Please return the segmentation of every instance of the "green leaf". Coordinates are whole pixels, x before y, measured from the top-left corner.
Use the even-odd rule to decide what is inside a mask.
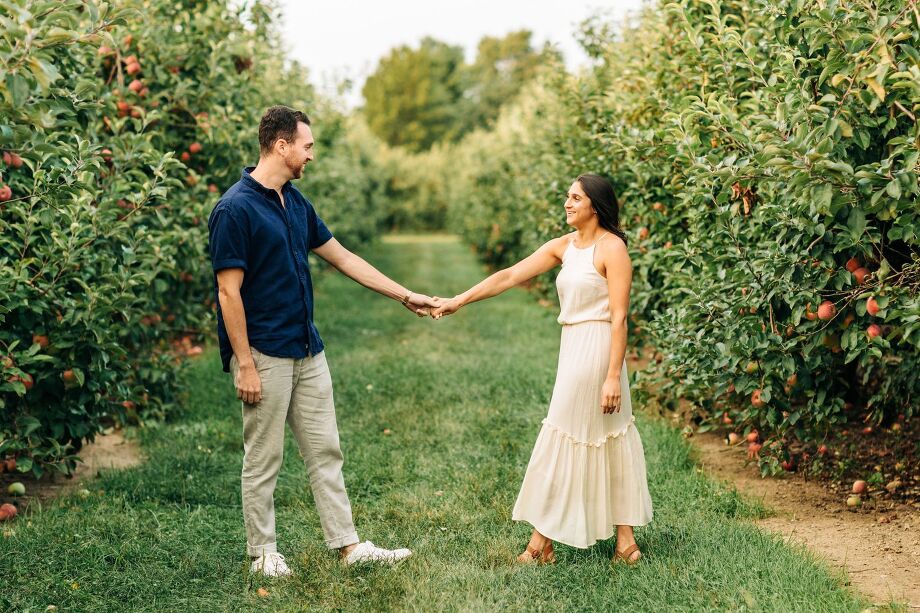
[[[860,207],[853,207],[850,211],[847,222],[847,225],[855,237],[860,237],[865,231],[867,223],[865,212]]]
[[[901,195],[901,188],[899,183],[897,179],[894,179],[887,184],[886,192],[894,199],[899,199]]]

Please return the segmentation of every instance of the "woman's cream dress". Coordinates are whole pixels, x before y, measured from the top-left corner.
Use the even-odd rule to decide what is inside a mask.
[[[611,330],[607,281],[593,266],[594,245],[579,250],[570,242],[562,258],[562,268],[556,280],[561,307],[558,322],[563,325],[557,375],[549,410],[537,439],[512,516],[514,520],[526,521],[548,538],[575,547],[584,548],[613,535],[617,525],[643,526],[652,520],[652,502],[648,491],[643,447],[633,418],[625,359],[621,371],[621,410],[615,413],[603,414],[601,407],[602,386],[607,376],[611,349]]]

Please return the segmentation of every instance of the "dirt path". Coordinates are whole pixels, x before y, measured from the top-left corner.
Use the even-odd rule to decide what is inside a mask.
[[[789,541],[803,544],[837,568],[845,570],[855,588],[880,605],[894,600],[906,604],[910,610],[920,610],[920,512],[906,505],[880,503],[877,508],[852,512],[847,510],[844,500],[835,497],[817,483],[807,481],[798,476],[762,479],[754,466],[744,466],[744,449],[726,446],[720,436],[713,434],[697,434],[690,439],[698,450],[701,463],[714,478],[732,483],[742,492],[762,500],[765,505],[775,511],[775,516],[757,522],[762,528],[782,535]]]
[[[139,444],[135,438],[126,438],[121,430],[115,430],[110,433],[97,436],[94,442],[85,444],[78,454],[84,462],[79,464],[73,476],[69,478],[58,475],[37,480],[16,474],[6,474],[0,475],[3,485],[2,494],[6,494],[6,484],[13,481],[21,481],[26,485],[27,496],[15,502],[28,504],[30,500],[46,501],[78,489],[89,487],[89,483],[101,469],[115,468],[122,469],[136,465],[142,461]],[[9,497],[3,496],[2,501],[7,502]]]

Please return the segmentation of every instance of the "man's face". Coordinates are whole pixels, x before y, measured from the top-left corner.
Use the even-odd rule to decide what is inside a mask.
[[[314,159],[314,139],[310,128],[306,123],[298,122],[294,143],[288,143],[284,150],[283,158],[286,166],[290,172],[293,179],[298,179],[303,175],[303,171],[306,164]]]

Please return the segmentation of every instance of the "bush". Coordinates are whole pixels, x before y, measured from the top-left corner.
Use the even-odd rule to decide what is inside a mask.
[[[307,176],[305,190],[325,214],[324,201],[355,190],[365,197],[347,199],[349,208],[328,207],[327,222],[345,241],[358,242],[373,236],[378,223],[367,197],[373,190],[363,173],[370,173],[373,160],[352,143],[342,116],[311,93],[301,66],[286,63],[273,28],[277,17],[258,3],[245,15],[223,2],[123,1],[114,9],[107,3],[76,1],[35,2],[4,0],[0,5],[9,18],[0,38],[5,86],[0,89],[0,174],[0,387],[0,455],[18,455],[18,469],[40,475],[48,469],[69,472],[81,443],[112,423],[164,417],[176,406],[180,359],[213,325],[213,279],[207,255],[207,216],[221,193],[239,178],[240,168],[257,160],[257,125],[264,108],[279,102],[303,108],[316,117],[319,147],[329,149],[328,162]],[[351,169],[346,183],[337,176],[343,166]]]
[[[564,230],[559,209],[563,190],[579,172],[610,173],[620,194],[635,272],[631,319],[664,358],[641,377],[660,396],[693,401],[700,421],[714,423],[726,416],[739,426],[775,438],[771,456],[782,457],[792,439],[817,440],[849,419],[881,424],[914,416],[920,385],[915,373],[920,365],[920,266],[916,112],[920,105],[920,26],[909,1],[888,1],[873,9],[857,5],[809,6],[792,2],[686,2],[650,9],[615,37],[604,23],[587,24],[581,36],[598,65],[583,76],[544,76],[545,88],[507,109],[493,134],[473,136],[460,145],[471,167],[451,185],[453,223],[495,266],[510,263]],[[515,198],[496,197],[513,184]],[[878,311],[866,313],[871,298]]]

